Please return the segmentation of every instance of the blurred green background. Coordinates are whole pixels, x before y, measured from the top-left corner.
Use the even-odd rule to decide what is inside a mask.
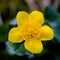
[[[60,0],[0,0],[0,60],[6,60],[4,59],[9,60],[9,59],[18,60],[23,60],[21,59],[25,60],[23,59],[28,60],[46,60],[44,59],[49,60],[60,60]],[[23,44],[13,44],[9,42],[8,41],[8,33],[11,28],[15,26],[17,26],[16,23],[16,15],[18,11],[25,11],[29,13],[32,11],[35,11],[33,10],[38,10],[42,12],[43,12],[45,19],[45,23],[43,24],[46,24],[50,26],[52,29],[53,27],[54,32],[54,36],[55,35],[53,40],[46,42],[45,40],[44,42],[42,41],[44,49],[40,54],[34,55],[29,52],[25,50]]]

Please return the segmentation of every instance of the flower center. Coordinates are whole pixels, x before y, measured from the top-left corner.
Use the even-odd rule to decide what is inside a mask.
[[[24,40],[27,40],[35,38],[38,39],[38,37],[39,37],[41,33],[40,30],[40,26],[37,24],[32,25],[34,24],[27,24],[23,26],[23,31],[22,29],[23,32]]]

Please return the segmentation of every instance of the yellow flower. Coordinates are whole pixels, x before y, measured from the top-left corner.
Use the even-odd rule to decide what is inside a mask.
[[[25,41],[24,44],[25,48],[32,53],[36,54],[41,52],[43,50],[43,46],[41,41],[45,41],[52,40],[53,36],[54,38],[54,33],[52,29],[48,26],[46,25],[42,26],[42,25],[44,22],[44,17],[42,13],[38,11],[33,11],[33,12],[29,14],[24,11],[19,11],[21,12],[18,12],[16,17],[17,21],[17,27],[13,27],[9,32],[8,36],[8,40],[13,43],[22,43],[20,42]]]

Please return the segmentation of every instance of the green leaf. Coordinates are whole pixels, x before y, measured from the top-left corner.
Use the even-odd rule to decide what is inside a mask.
[[[45,9],[44,14],[45,18],[51,21],[54,21],[58,18],[60,18],[60,14],[55,10],[57,9],[52,8],[54,7],[49,6]]]
[[[17,24],[16,19],[17,18],[15,18],[11,20],[9,24],[15,26]]]
[[[23,43],[19,44],[14,43],[14,44],[7,41],[6,44],[6,49],[10,55],[15,55],[22,56],[27,55],[29,59],[34,57],[34,55],[27,51],[25,48]]]
[[[8,53],[12,55],[16,54],[16,51],[20,44],[17,44],[11,43],[7,41],[6,44],[6,49]]]
[[[18,49],[16,51],[22,54],[25,54],[26,50],[24,47],[24,44],[20,44]]]
[[[54,30],[56,39],[58,39],[59,44],[60,42],[60,25],[59,25],[55,27]]]

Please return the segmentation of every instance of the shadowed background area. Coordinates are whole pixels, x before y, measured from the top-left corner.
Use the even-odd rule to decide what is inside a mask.
[[[45,60],[60,60],[60,0],[0,0],[0,60],[5,60],[3,59],[9,60],[10,59],[17,60],[21,59],[22,60],[22,59],[29,60],[41,60],[39,59],[43,60],[47,59]],[[29,52],[28,52],[24,49],[23,44],[20,44],[21,45],[19,48],[19,44],[14,44],[13,44],[9,42],[8,41],[8,33],[11,28],[17,26],[16,23],[16,15],[18,11],[25,11],[29,13],[32,11],[33,11],[36,10],[43,12],[45,19],[45,23],[43,24],[46,24],[53,28],[55,36],[53,40],[46,42],[45,40],[44,42],[42,41],[44,48],[44,49],[40,54],[34,55]]]

